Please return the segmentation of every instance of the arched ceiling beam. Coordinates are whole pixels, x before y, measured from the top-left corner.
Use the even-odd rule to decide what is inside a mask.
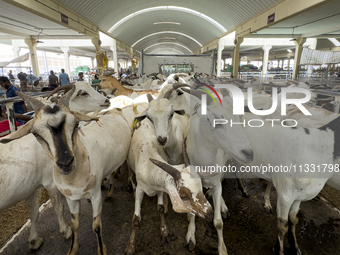
[[[184,48],[190,52],[192,53],[192,50],[191,50],[185,46],[181,44],[177,43],[169,42],[160,42],[162,43],[158,43],[151,45],[144,49],[144,51],[148,50],[150,48],[158,45],[162,45],[167,44],[176,45]]]
[[[160,31],[162,32],[158,32],[150,34],[140,39],[134,43],[131,47],[133,47],[141,41],[147,38],[155,35],[168,33],[172,34],[176,34],[184,36],[194,41],[201,46],[203,45],[198,41],[192,37],[186,34],[178,32],[172,31]]]
[[[187,8],[176,6],[159,6],[157,7],[147,8],[133,13],[125,17],[112,26],[107,32],[111,33],[118,27],[126,21],[138,15],[149,12],[161,10],[178,11],[180,11],[192,14],[197,16],[206,20],[215,26],[219,29],[224,33],[227,31],[222,25],[215,20],[208,16],[204,14],[194,10]]]

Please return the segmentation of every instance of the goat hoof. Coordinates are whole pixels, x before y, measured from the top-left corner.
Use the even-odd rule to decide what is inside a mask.
[[[166,243],[170,243],[170,237],[168,233],[164,234],[162,234],[161,241],[161,245],[163,245],[166,241]]]
[[[108,201],[113,198],[112,197],[112,196],[106,196],[104,200],[104,201]]]
[[[29,242],[29,249],[32,250],[37,250],[41,247],[44,242],[44,239],[42,238],[38,238],[37,240],[33,240]]]
[[[190,252],[194,250],[195,246],[195,244],[190,240],[188,244],[190,246],[188,248]]]
[[[250,198],[250,195],[246,192],[242,192],[242,197],[246,198]]]
[[[64,233],[63,234],[66,240],[70,240],[72,238],[73,234],[73,233],[70,227],[69,228],[68,226],[67,231],[68,232]]]
[[[222,217],[225,219],[229,217],[230,217],[230,215],[229,211],[225,212],[221,212]]]
[[[265,209],[268,214],[273,214],[273,210],[271,206],[270,207],[266,207],[265,205]]]
[[[124,253],[124,255],[134,255],[135,254],[135,250],[134,247],[129,246],[129,248],[128,246]]]

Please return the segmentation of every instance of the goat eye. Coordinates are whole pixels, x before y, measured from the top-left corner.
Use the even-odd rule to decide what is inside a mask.
[[[81,95],[83,96],[87,96],[89,94],[86,92],[82,92]]]

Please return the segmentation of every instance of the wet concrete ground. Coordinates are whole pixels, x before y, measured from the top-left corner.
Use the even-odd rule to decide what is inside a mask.
[[[272,250],[276,240],[276,214],[267,214],[263,207],[263,185],[256,179],[244,179],[244,183],[251,197],[247,199],[242,197],[234,179],[228,179],[223,182],[223,195],[230,212],[230,216],[224,220],[224,238],[229,255],[266,255],[275,254]],[[197,217],[196,222],[196,236],[197,244],[193,252],[189,252],[185,244],[185,236],[188,224],[186,214],[177,214],[171,209],[166,217],[167,225],[172,236],[169,244],[161,245],[159,224],[160,226],[160,219],[157,209],[157,197],[150,198],[145,195],[142,206],[142,221],[141,226],[136,236],[136,254],[141,255],[209,255],[217,254],[217,234],[212,222],[208,223]],[[319,198],[308,202],[303,202],[301,206],[300,221],[297,228],[298,243],[303,254],[312,255],[340,254],[340,215],[331,207]],[[120,255],[124,253],[131,231],[131,223],[134,210],[134,200],[133,193],[129,192],[126,179],[126,173],[121,173],[115,181],[116,189],[112,201],[103,202],[103,238],[109,254]],[[37,252],[29,252],[27,242],[29,228],[25,229],[5,250],[2,254],[18,255],[25,254],[50,255],[59,254],[67,254],[72,241],[66,241],[58,231],[58,225],[53,208],[49,207],[43,211],[38,221],[39,226],[38,231],[41,237],[45,237],[45,243]],[[92,213],[91,204],[84,199],[81,204],[80,233],[80,248],[78,255],[97,254],[97,244],[96,237],[92,230]],[[276,205],[276,194],[273,190],[271,199],[274,209]],[[286,243],[286,255],[291,254],[288,243]],[[69,222],[70,216],[67,208],[66,216]],[[103,190],[103,197],[107,190]]]

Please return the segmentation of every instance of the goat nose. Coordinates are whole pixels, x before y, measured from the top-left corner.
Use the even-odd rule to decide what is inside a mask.
[[[164,137],[164,138],[160,136],[159,135],[157,139],[160,145],[165,145],[166,141],[167,141],[167,137]]]
[[[110,102],[108,98],[107,100],[106,98],[105,103],[109,103]]]
[[[253,151],[251,150],[242,150],[242,152],[246,157],[248,160],[252,161],[254,156]]]

